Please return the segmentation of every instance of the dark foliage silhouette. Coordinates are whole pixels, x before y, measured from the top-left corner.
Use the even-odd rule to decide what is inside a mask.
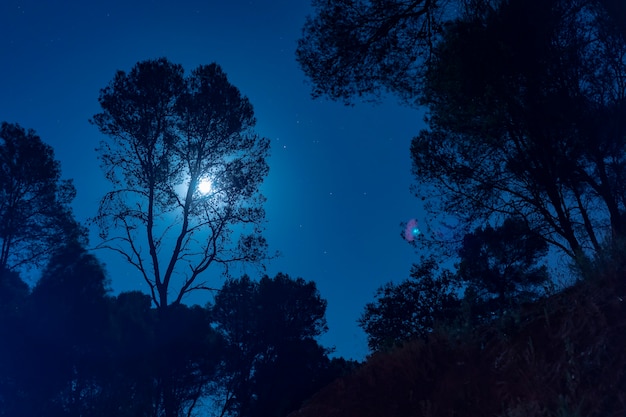
[[[625,41],[605,22],[603,11],[592,2],[553,1],[509,1],[447,25],[426,70],[422,85],[421,101],[429,110],[429,130],[422,131],[414,140],[411,149],[419,191],[428,199],[431,212],[454,213],[460,220],[459,237],[471,231],[472,225],[499,224],[509,217],[522,219],[531,230],[576,261],[582,254],[599,251],[602,240],[622,234],[621,213],[624,209],[624,124],[623,87],[619,80],[623,77]]]
[[[365,310],[359,320],[359,324],[367,334],[368,344],[371,351],[386,350],[414,339],[427,339],[434,329],[436,325],[456,319],[460,313],[460,300],[457,294],[460,286],[458,280],[451,271],[445,270],[438,274],[438,267],[435,258],[424,259],[419,265],[413,266],[409,279],[397,284],[389,283],[377,290],[374,302],[369,303],[365,306]]]
[[[417,79],[422,71],[421,66],[428,57],[433,44],[441,30],[442,19],[446,14],[446,2],[438,0],[421,0],[415,1],[395,0],[391,1],[369,0],[347,1],[339,0],[325,1],[313,0],[314,14],[307,19],[297,50],[297,59],[305,74],[313,81],[313,97],[325,96],[351,104],[357,99],[378,98],[381,92],[393,92],[410,101],[415,101]]]
[[[445,223],[452,216],[458,225],[453,243],[480,226],[501,224],[508,217],[522,218],[533,231],[574,260],[599,251],[603,240],[623,234],[625,145],[624,66],[624,19],[611,13],[621,8],[613,2],[601,0],[587,1],[527,1],[409,2],[341,1],[315,2],[315,15],[307,21],[298,50],[299,63],[313,82],[315,94],[348,101],[387,90],[426,108],[429,127],[414,139],[411,150],[417,182],[416,192],[425,202],[431,218]]]
[[[199,66],[186,77],[182,67],[163,58],[138,62],[129,72],[118,71],[110,84],[101,90],[99,100],[103,112],[94,116],[92,122],[108,137],[98,149],[103,170],[114,188],[102,198],[96,221],[105,239],[101,245],[119,253],[139,272],[151,290],[153,301],[159,308],[180,303],[184,295],[196,289],[207,289],[207,283],[198,277],[210,267],[227,267],[234,262],[258,261],[263,258],[266,244],[261,234],[261,223],[264,217],[262,206],[264,199],[257,189],[268,172],[267,157],[270,142],[253,133],[255,122],[252,105],[228,80],[225,74],[217,64]],[[205,180],[211,182],[210,190],[204,193],[198,185]]]
[[[427,341],[416,340],[392,351],[375,353],[354,373],[337,380],[321,390],[299,410],[289,415],[293,417],[322,416],[387,416],[391,417],[480,416],[519,416],[546,417],[580,415],[592,417],[619,416],[624,415],[626,399],[626,364],[624,326],[626,289],[623,268],[610,275],[597,276],[595,280],[582,281],[560,293],[528,306],[521,311],[518,324],[510,328],[507,337],[502,337],[500,330],[494,323],[474,329],[481,337],[453,338],[435,331]]]
[[[458,278],[466,288],[466,299],[471,294],[472,300],[466,300],[473,304],[472,323],[503,316],[507,311],[515,310],[523,303],[534,301],[544,293],[543,289],[550,280],[546,265],[538,265],[540,259],[547,255],[548,246],[542,238],[528,229],[524,223],[515,219],[507,219],[502,226],[496,228],[488,227],[478,229],[464,237],[462,246],[458,253],[460,260],[458,271]]]
[[[240,416],[283,416],[300,406],[302,402],[322,386],[336,377],[344,369],[329,360],[327,351],[314,339],[326,330],[325,311],[327,302],[320,297],[314,282],[305,282],[302,278],[294,279],[282,273],[273,278],[266,276],[257,282],[246,276],[236,280],[228,280],[217,295],[212,310],[212,317],[220,333],[224,335],[227,343],[227,355],[223,364],[223,377],[219,382],[220,388],[219,393],[223,411]]]
[[[59,162],[55,160],[53,149],[47,145],[31,130],[26,130],[17,124],[2,122],[0,131],[0,270],[32,266],[42,266],[52,251],[68,239],[82,239],[84,232],[74,219],[69,206],[75,195],[75,190],[70,180],[61,180],[61,170]]]
[[[10,359],[13,369],[9,374],[11,392],[6,410],[6,415],[76,416],[94,413],[99,391],[98,380],[106,373],[107,365],[106,341],[108,334],[107,284],[102,267],[93,255],[88,254],[79,244],[72,242],[56,251],[43,271],[39,281],[21,307],[21,313],[17,318],[19,325],[9,339],[14,355]]]

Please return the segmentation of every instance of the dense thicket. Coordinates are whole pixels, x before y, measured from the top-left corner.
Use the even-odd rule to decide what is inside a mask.
[[[546,266],[537,263],[546,254],[547,244],[541,237],[531,231],[520,220],[508,219],[501,227],[478,228],[465,236],[457,253],[459,261],[452,269],[440,268],[434,256],[424,258],[412,268],[410,278],[397,284],[389,283],[377,290],[374,301],[367,304],[359,322],[367,334],[369,347],[373,351],[385,350],[415,339],[427,340],[434,330],[439,329],[454,333],[463,334],[478,326],[496,321],[507,322],[522,305],[535,301],[546,294],[546,288],[550,286],[550,279]]]

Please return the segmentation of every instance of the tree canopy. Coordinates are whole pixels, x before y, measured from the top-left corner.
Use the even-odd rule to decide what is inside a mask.
[[[258,281],[253,281],[247,276],[226,282],[218,294],[211,309],[214,322],[227,343],[227,355],[225,359],[220,389],[222,409],[240,416],[265,416],[270,415],[283,416],[295,409],[311,394],[336,375],[327,356],[327,350],[320,346],[315,339],[326,330],[326,300],[322,299],[314,282],[307,282],[301,278],[295,279],[280,273],[273,278],[265,276]]]
[[[44,265],[51,252],[57,247],[69,239],[82,240],[85,233],[74,219],[70,205],[76,193],[71,180],[61,180],[61,168],[59,162],[55,159],[53,149],[42,141],[40,137],[32,130],[27,130],[17,124],[2,122],[0,132],[0,270],[8,270],[23,267]]]
[[[603,14],[585,2],[554,1],[504,2],[498,7],[472,19],[458,20],[448,25],[427,69],[421,100],[429,109],[429,130],[424,130],[414,140],[411,149],[419,190],[430,198],[431,210],[456,214],[466,226],[513,217],[521,218],[547,241],[574,259],[583,252],[598,251],[604,239],[623,234],[622,215],[624,208],[624,154],[626,134],[624,98],[626,91],[620,80],[626,70],[624,59],[626,42],[603,23]],[[525,27],[533,27],[532,36],[520,37]]]
[[[100,91],[99,101],[103,111],[91,120],[109,139],[102,142],[99,151],[102,167],[113,188],[102,199],[97,220],[105,240],[102,245],[119,253],[140,272],[150,289],[154,303],[161,307],[179,303],[185,294],[196,289],[207,288],[207,283],[197,278],[211,266],[221,265],[226,271],[233,262],[259,261],[264,256],[266,243],[261,234],[264,198],[257,190],[268,171],[269,140],[258,137],[253,130],[255,123],[252,105],[228,80],[226,75],[217,64],[201,65],[186,76],[182,67],[163,58],[138,62],[129,72],[118,71],[109,85]],[[210,180],[211,187],[200,189],[199,183]]]
[[[542,294],[542,287],[550,280],[546,265],[540,265],[539,261],[547,254],[548,245],[540,236],[527,229],[524,223],[515,219],[508,219],[498,229],[489,226],[475,230],[464,237],[462,245],[458,253],[460,260],[457,273],[459,280],[467,286],[471,294],[482,305],[480,315],[488,319],[500,315],[525,302],[533,301]]]
[[[373,13],[384,3],[374,2],[333,1],[316,3],[316,14],[307,21],[298,51],[299,62],[314,84],[314,93],[345,101],[387,90],[426,108],[428,127],[413,140],[411,151],[417,184],[415,190],[425,201],[430,215],[443,222],[453,216],[458,222],[456,243],[477,227],[502,223],[508,218],[521,218],[531,230],[574,260],[585,254],[599,251],[604,240],[624,235],[622,215],[626,207],[624,191],[626,142],[626,87],[623,81],[626,69],[623,19],[613,16],[610,1],[506,0],[448,2],[446,7],[436,1],[384,2],[390,12]],[[343,49],[334,43],[347,45]]]
[[[329,1],[313,0],[314,15],[307,18],[297,50],[297,61],[313,83],[313,96],[325,96],[351,104],[358,97],[364,99],[378,97],[381,92],[393,92],[413,102],[416,94],[416,80],[422,71],[421,65],[427,57],[434,41],[441,30],[442,19],[447,13],[446,1],[437,0],[333,0]]]
[[[434,258],[428,258],[418,265],[413,266],[409,278],[398,284],[388,283],[377,290],[375,296],[375,301],[368,303],[359,319],[359,324],[367,334],[368,344],[371,351],[377,351],[386,350],[414,339],[427,339],[436,326],[445,321],[451,321],[459,315],[460,301],[457,293],[460,287],[459,282],[451,271],[446,270],[440,271]]]

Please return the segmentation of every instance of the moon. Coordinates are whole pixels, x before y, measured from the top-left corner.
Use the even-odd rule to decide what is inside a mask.
[[[198,184],[198,191],[202,194],[207,194],[211,192],[212,188],[212,184],[211,180],[205,178],[205,179],[200,180]]]

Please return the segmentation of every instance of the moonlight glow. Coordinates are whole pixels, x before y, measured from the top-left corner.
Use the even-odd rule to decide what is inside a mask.
[[[212,182],[208,179],[202,179],[198,184],[198,191],[202,194],[207,194],[211,192],[212,188]]]

